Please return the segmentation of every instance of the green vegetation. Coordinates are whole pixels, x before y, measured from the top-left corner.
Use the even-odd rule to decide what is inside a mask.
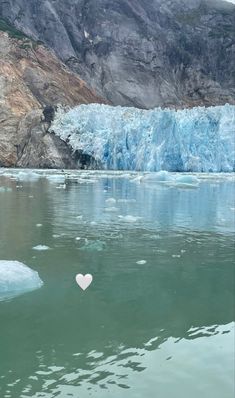
[[[28,38],[25,34],[20,31],[8,23],[7,21],[0,18],[0,31],[3,31],[8,33],[10,37],[15,38],[20,40]]]
[[[40,40],[36,41],[30,38],[22,32],[17,29],[4,19],[0,18],[0,31],[6,32],[12,38],[17,39],[21,41],[21,45],[20,43],[19,47],[25,50],[32,48],[33,48],[35,51],[38,46],[44,44]]]
[[[198,9],[193,10],[189,13],[181,14],[176,15],[176,20],[177,20],[181,23],[194,26],[194,25],[198,23],[203,15],[205,15],[205,13],[206,9],[204,4],[201,4]]]
[[[217,26],[215,31],[215,29],[210,32],[209,33],[209,37],[214,38],[224,38],[230,37],[232,38],[234,32],[234,28],[232,25],[226,24],[220,24],[218,25]]]

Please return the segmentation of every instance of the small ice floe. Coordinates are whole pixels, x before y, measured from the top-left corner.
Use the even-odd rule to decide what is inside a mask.
[[[130,182],[137,183],[138,183],[142,182],[143,178],[143,176],[141,175],[139,176],[138,176],[130,180]]]
[[[29,196],[27,197],[31,199],[35,197],[33,195],[29,195]]]
[[[33,246],[33,250],[41,251],[45,251],[50,249],[51,248],[45,245],[38,245],[34,247]]]
[[[115,207],[108,207],[104,209],[106,210],[104,211],[109,212],[117,212],[119,209]]]
[[[174,254],[173,253],[172,258],[180,258],[182,256],[178,254]]]
[[[50,175],[46,176],[47,180],[52,183],[61,184],[65,184],[65,175],[61,175],[57,174],[59,175]]]
[[[58,186],[57,185],[56,189],[64,189],[65,191],[66,187],[66,184],[62,184]]]
[[[199,185],[199,181],[197,177],[190,175],[181,175],[183,176],[176,177],[171,183],[171,185],[176,187],[183,188],[197,188]]]
[[[141,265],[143,265],[147,263],[147,261],[145,260],[140,260],[136,262],[136,264]]]
[[[92,221],[91,220],[90,225],[93,226],[97,225],[97,222],[96,221]]]
[[[80,241],[81,239],[81,237],[76,237],[75,239],[76,241]]]
[[[41,175],[32,171],[22,171],[18,173],[17,176],[16,175],[18,181],[32,182],[37,181],[41,178]]]
[[[40,224],[36,224],[36,228],[37,227],[39,228],[43,226],[43,224],[38,223]]]
[[[230,209],[231,211],[235,211],[235,207],[231,207]]]
[[[108,200],[107,198],[105,202],[108,204],[115,204],[116,203],[116,199],[114,198],[108,198]]]
[[[141,182],[156,183],[154,182],[163,183],[170,182],[174,180],[174,178],[169,172],[165,171],[160,171],[160,172],[145,174],[141,181]]]
[[[136,199],[118,199],[118,203],[136,203]]]
[[[81,220],[83,219],[83,215],[80,215],[76,216],[76,219]]]
[[[121,220],[128,223],[134,223],[141,219],[141,217],[134,216],[130,215],[127,215],[125,216],[120,215],[118,216],[120,219]]]
[[[196,188],[198,187],[200,182],[196,176],[188,174],[178,175],[172,174],[166,171],[161,171],[159,172],[146,174],[141,180],[141,182],[154,183],[159,183],[165,185],[165,186],[181,188]]]
[[[23,293],[37,289],[41,287],[43,283],[36,271],[34,271],[24,264],[17,261],[6,261],[0,260],[0,301],[3,300],[15,297]]]

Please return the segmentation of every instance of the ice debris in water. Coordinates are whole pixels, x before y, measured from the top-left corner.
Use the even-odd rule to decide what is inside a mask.
[[[78,151],[93,158],[105,169],[123,170],[156,171],[160,170],[194,172],[230,172],[235,171],[235,106],[229,105],[210,107],[196,107],[192,109],[177,110],[165,109],[142,110],[134,108],[114,107],[106,105],[92,104],[88,105],[81,105],[66,112],[59,110],[51,127],[53,132],[71,145],[74,151]]]
[[[118,199],[118,203],[136,203],[136,199]]]
[[[33,250],[41,251],[45,251],[50,249],[51,248],[45,245],[38,245],[34,247],[33,246]]]
[[[89,241],[87,240],[84,246],[81,247],[80,250],[91,251],[103,251],[106,247],[106,243],[102,241],[98,240],[93,241]]]
[[[17,261],[8,261],[0,260],[0,301],[5,299],[14,297],[22,293],[36,289],[42,287],[43,283],[36,271],[34,271],[24,264]]]
[[[147,174],[141,177],[141,183],[159,183],[163,184],[167,186],[172,186],[177,187],[188,188],[193,187],[191,188],[198,187],[199,185],[199,179],[195,176],[188,174],[180,175],[174,175],[166,171],[161,171],[159,172]]]
[[[115,204],[116,203],[116,199],[114,198],[108,198],[108,200],[107,198],[105,202],[108,204]]]
[[[161,172],[147,174],[141,178],[141,182],[148,182],[153,183],[158,182],[163,183],[170,182],[174,181],[174,177],[169,172],[165,171],[159,171]]]
[[[104,209],[106,210],[104,211],[109,212],[117,212],[119,209],[115,207],[108,207]]]
[[[49,182],[59,184],[57,183],[61,184],[64,184],[65,182],[65,176],[63,175],[49,175],[48,174],[47,179]]]
[[[134,223],[139,220],[142,218],[140,217],[136,217],[131,215],[127,215],[125,216],[119,215],[119,219],[125,222],[130,223]]]
[[[36,173],[32,171],[20,171],[16,176],[18,181],[32,182],[37,181],[41,178],[40,174]]]
[[[145,260],[140,260],[136,262],[136,264],[141,265],[143,265],[147,263],[147,261]]]

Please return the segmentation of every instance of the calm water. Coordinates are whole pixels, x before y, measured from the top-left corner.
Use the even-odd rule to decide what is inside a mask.
[[[71,173],[64,186],[45,177],[36,180],[31,174],[31,181],[21,172],[17,182],[18,172],[11,171],[7,176],[0,175],[0,202],[0,260],[19,260],[37,271],[44,283],[43,288],[0,302],[0,398],[52,397],[97,398],[230,398],[234,397],[234,242],[235,190],[233,176],[201,176],[199,188],[168,187],[163,184],[133,181],[139,174],[113,174],[83,172]],[[75,274],[80,273],[92,273],[94,281],[85,293],[75,283]],[[36,245],[46,245],[51,248],[46,251],[32,250]],[[136,263],[145,259],[145,265]]]

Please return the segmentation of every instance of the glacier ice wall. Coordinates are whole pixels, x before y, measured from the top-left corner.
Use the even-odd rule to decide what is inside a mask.
[[[176,171],[211,172],[230,172],[235,171],[235,106],[228,105],[205,108],[200,107],[175,111],[175,110],[157,108],[152,110],[142,110],[134,108],[116,107],[105,105],[92,104],[90,105],[81,105],[66,112],[60,108],[52,125],[51,130],[69,144],[78,153],[93,158],[100,168],[118,170],[159,171],[159,170]]]
[[[34,271],[24,264],[17,261],[10,261],[0,260],[0,301],[8,298],[12,298],[16,296],[25,292],[40,288],[43,284],[37,272]]]

